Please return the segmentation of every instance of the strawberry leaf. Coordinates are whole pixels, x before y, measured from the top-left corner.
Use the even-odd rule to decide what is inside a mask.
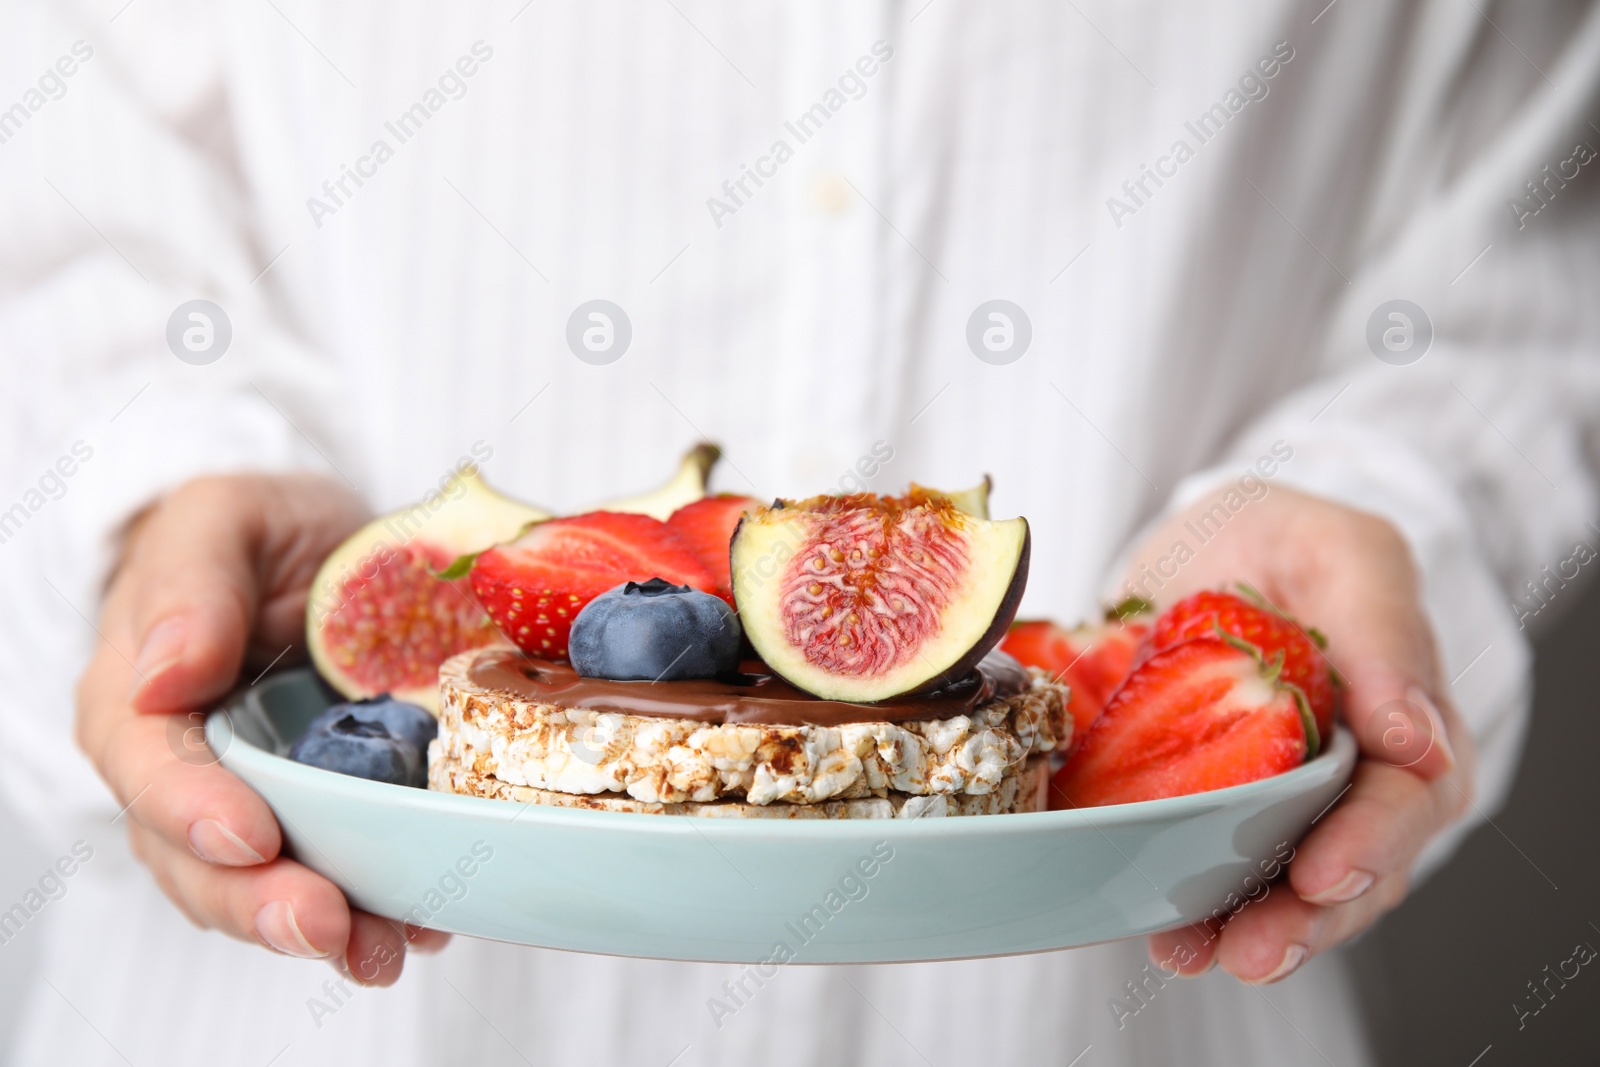
[[[1266,665],[1262,649],[1255,644],[1224,629],[1213,615],[1212,622],[1212,627],[1215,634],[1219,639],[1232,646],[1251,655],[1259,664]],[[1283,654],[1280,650],[1275,658],[1280,670]]]
[[[1242,597],[1257,606],[1281,616],[1285,616],[1283,612],[1279,611],[1272,603],[1251,584],[1243,581],[1235,582],[1235,584]]]
[[[454,581],[466,577],[481,552],[475,552],[457,556],[445,569],[438,571],[431,571],[434,577],[444,580]]]
[[[1315,717],[1305,693],[1299,686],[1292,683],[1281,683],[1293,693],[1305,733],[1307,746],[1305,761],[1309,762],[1321,752],[1322,741]]]
[[[1114,605],[1108,607],[1105,612],[1105,620],[1110,621],[1125,621],[1130,618],[1139,615],[1152,613],[1155,607],[1149,600],[1136,596],[1130,596]]]

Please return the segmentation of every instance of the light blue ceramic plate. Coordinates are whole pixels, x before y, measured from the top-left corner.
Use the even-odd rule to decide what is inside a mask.
[[[1275,778],[1200,795],[1089,810],[924,820],[845,821],[709,819],[571,810],[431,792],[377,783],[297,764],[279,755],[333,696],[311,672],[298,669],[274,675],[207,720],[207,739],[223,765],[255,788],[276,812],[293,856],[338,884],[354,904],[371,912],[457,933],[548,947],[631,956],[753,963],[791,955],[796,962],[825,963],[933,960],[1034,952],[1146,934],[1209,915],[1232,895],[1251,895],[1344,787],[1355,759],[1355,744],[1343,730],[1320,758]]]

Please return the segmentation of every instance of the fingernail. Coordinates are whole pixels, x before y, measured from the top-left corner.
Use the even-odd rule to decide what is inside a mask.
[[[1353,868],[1338,882],[1319,893],[1302,898],[1313,904],[1335,904],[1346,903],[1355,899],[1367,891],[1375,881],[1375,875],[1369,872]]]
[[[1293,972],[1305,961],[1309,954],[1308,948],[1300,944],[1291,944],[1287,949],[1278,967],[1268,975],[1257,980],[1254,984],[1268,984],[1281,980]]]
[[[1448,736],[1442,716],[1434,702],[1421,687],[1413,684],[1406,691],[1406,700],[1422,708],[1429,718],[1433,743],[1442,753],[1446,761],[1446,771],[1454,769],[1456,761]]]
[[[187,834],[191,849],[199,858],[209,863],[230,866],[245,866],[263,863],[266,859],[240,838],[215,819],[208,818],[195,821],[190,827]]]
[[[1189,979],[1193,979],[1201,977],[1207,974],[1217,966],[1218,960],[1217,954],[1214,951],[1202,969],[1197,970],[1187,971],[1180,971],[1178,977]]]
[[[182,658],[186,642],[187,622],[182,616],[172,616],[157,624],[147,633],[134,665],[135,676],[130,687],[130,695],[135,692],[144,684],[163,673]]]
[[[440,952],[448,943],[448,938],[425,937],[435,932],[428,929],[405,924],[404,931],[408,951],[426,955],[431,955]]]
[[[314,949],[306,939],[297,924],[292,907],[287,901],[276,901],[266,904],[258,911],[255,921],[258,934],[267,945],[285,954],[302,958],[326,958],[330,953]]]
[[[1197,954],[1191,946],[1186,943],[1179,948],[1174,950],[1164,959],[1158,958],[1152,948],[1148,953],[1151,961],[1161,973],[1162,977],[1191,978],[1206,974],[1216,963],[1216,953],[1212,954],[1204,967],[1199,970],[1184,970]],[[1180,962],[1178,957],[1185,952],[1188,954],[1188,961]]]

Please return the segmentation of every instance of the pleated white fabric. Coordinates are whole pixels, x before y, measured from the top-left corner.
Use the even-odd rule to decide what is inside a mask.
[[[790,496],[839,487],[875,448],[892,451],[870,484],[965,484],[994,473],[997,511],[1029,515],[1038,547],[1025,612],[1075,618],[1109,592],[1128,540],[1173,502],[1237,476],[1281,441],[1293,452],[1273,478],[1384,514],[1411,540],[1458,704],[1483,746],[1479,806],[1491,811],[1511,781],[1527,707],[1528,647],[1512,599],[1566,560],[1596,514],[1600,263],[1594,164],[1600,18],[1593,4],[1013,3],[777,0],[764,6],[601,2],[207,4],[194,0],[118,3],[10,8],[0,22],[0,350],[11,385],[0,393],[6,483],[0,502],[0,782],[52,855],[90,839],[97,855],[36,918],[51,948],[17,1045],[22,1063],[279,1063],[833,1063],[1054,1062],[1222,1064],[1364,1063],[1365,1051],[1336,957],[1263,992],[1217,977],[1167,986],[1121,1029],[1109,1005],[1145,962],[1136,943],[1010,960],[900,967],[791,969],[719,1032],[704,1008],[724,969],[557,954],[458,939],[441,958],[414,960],[397,989],[359,992],[332,1016],[310,1017],[328,971],[190,930],[117,843],[116,807],[70,741],[72,681],[86,659],[109,530],[164,488],[205,470],[310,467],[345,477],[382,510],[417,498],[477,446],[494,483],[562,510],[648,486],[699,436],[725,444],[722,489]],[[233,347],[210,366],[180,364],[164,339],[172,309],[199,296],[224,307]],[[1387,366],[1368,349],[1368,318],[1391,299],[1415,301],[1431,319],[1432,346],[1420,363]],[[625,308],[634,337],[622,359],[599,367],[576,359],[565,339],[573,309],[597,297]],[[968,318],[992,298],[1024,309],[1032,344],[1016,362],[991,366],[968,349]],[[47,475],[82,442],[71,476]]]
[[[1066,1063],[1092,1045],[1080,1063],[1121,1065],[1212,1063],[1365,1063],[1364,1043],[1338,957],[1316,959],[1290,982],[1256,992],[1221,974],[1143,987],[1146,1006],[1118,1021],[1105,1001],[1139,1006],[1122,984],[1143,979],[1147,958],[1140,942],[1115,943],[1074,952],[956,963],[851,967],[786,967],[719,1029],[706,1005],[739,968],[568,954],[457,938],[442,956],[409,958],[402,982],[389,990],[350,990],[326,966],[282,958],[190,928],[145,881],[77,887],[60,904],[121,919],[92,940],[56,925],[44,978],[28,1009],[29,1026],[16,1062],[34,1064],[227,1063],[338,1064],[853,1064]],[[152,1001],[169,999],[170,1014],[151,1015]]]

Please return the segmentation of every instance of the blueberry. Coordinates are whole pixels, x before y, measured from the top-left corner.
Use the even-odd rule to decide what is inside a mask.
[[[291,759],[332,771],[383,782],[416,787],[426,785],[426,744],[437,732],[436,720],[425,710],[384,696],[367,701],[334,705],[316,717],[288,752]]]
[[[391,736],[407,740],[425,756],[428,743],[437,735],[437,719],[424,708],[397,700],[388,693],[374,697],[332,706],[320,714],[308,727],[308,732],[324,721],[331,722],[349,713],[362,722],[380,722],[387,728]]]
[[[620,680],[658,681],[710,677],[738,669],[742,631],[733,609],[718,597],[654,577],[645,583],[627,582],[599,596],[582,609],[573,622],[568,647],[573,668],[582,676]]]

